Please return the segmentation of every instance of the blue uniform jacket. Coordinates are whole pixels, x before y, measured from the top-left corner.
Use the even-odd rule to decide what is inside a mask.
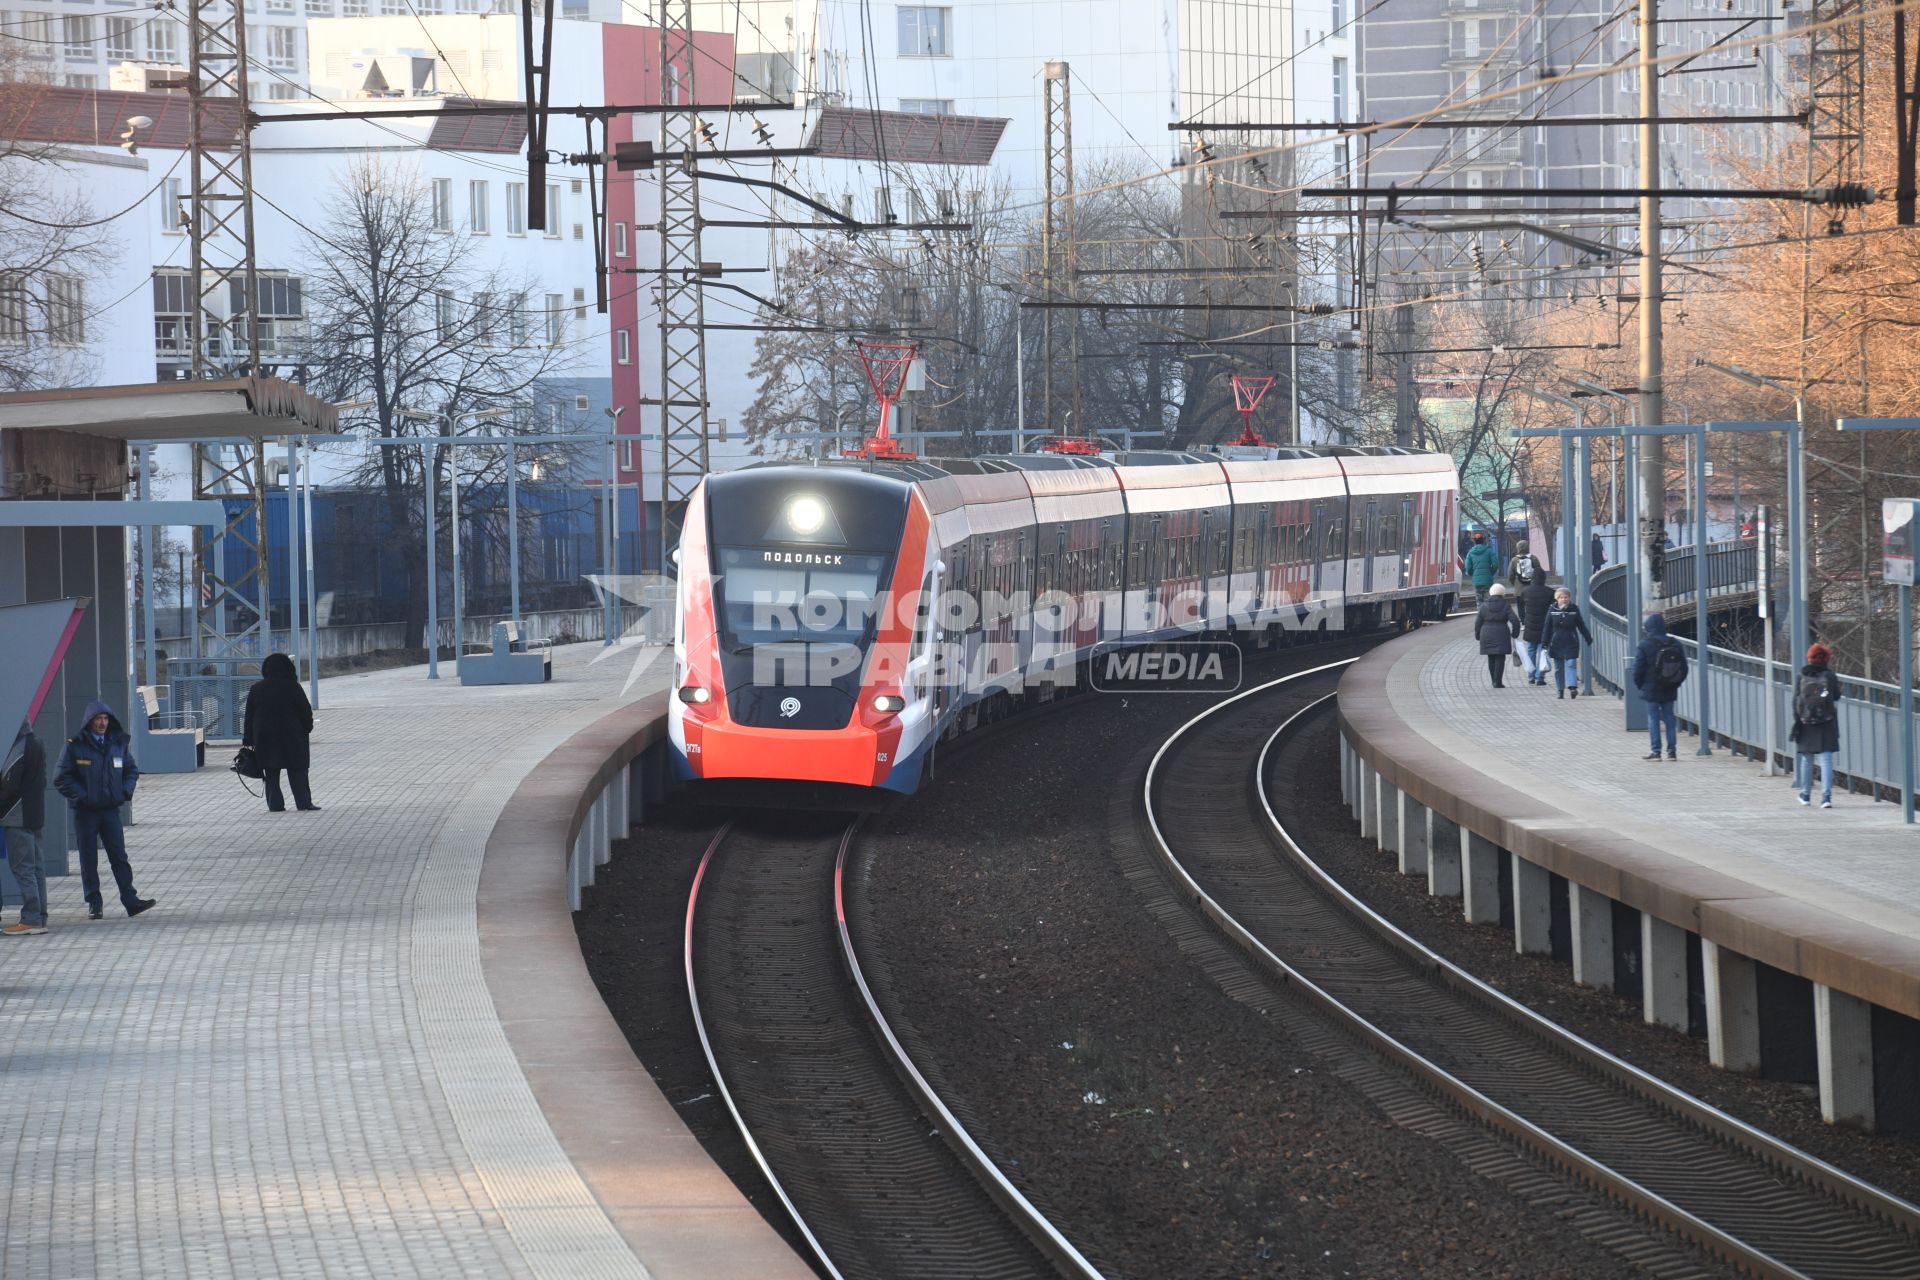
[[[96,701],[88,705],[78,732],[68,739],[54,777],[54,787],[78,811],[112,811],[133,798],[139,774],[129,743],[129,737],[107,703]],[[98,738],[87,730],[88,723],[101,712],[109,716],[108,733]]]

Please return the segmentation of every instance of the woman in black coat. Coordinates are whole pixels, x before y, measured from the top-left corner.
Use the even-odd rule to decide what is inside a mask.
[[[1569,588],[1561,587],[1555,593],[1555,600],[1543,619],[1542,640],[1544,663],[1551,665],[1559,697],[1579,697],[1579,674],[1578,663],[1582,639],[1591,647],[1592,636]]]
[[[1520,633],[1520,623],[1513,610],[1503,585],[1495,582],[1477,608],[1474,627],[1480,653],[1487,658],[1492,687],[1503,688],[1504,671],[1515,637]]]
[[[284,812],[285,802],[278,776],[285,769],[298,810],[312,811],[320,808],[312,802],[309,785],[310,750],[309,743],[314,714],[293,664],[286,654],[274,653],[262,661],[262,678],[251,687],[247,696],[243,728],[243,743],[252,747],[261,770],[269,811]]]

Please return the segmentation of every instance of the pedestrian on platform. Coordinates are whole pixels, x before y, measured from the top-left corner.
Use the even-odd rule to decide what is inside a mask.
[[[107,703],[97,700],[87,706],[79,731],[68,740],[54,776],[54,788],[69,801],[74,813],[83,889],[92,920],[102,919],[103,903],[98,873],[99,846],[104,843],[122,904],[130,918],[149,910],[156,902],[138,896],[125,847],[121,807],[132,799],[139,775],[127,734]]]
[[[1526,541],[1516,543],[1515,552],[1509,563],[1507,581],[1510,591],[1520,592],[1532,582],[1539,565],[1536,557],[1530,553]]]
[[[310,736],[313,725],[313,710],[289,656],[274,652],[261,663],[262,679],[253,684],[247,695],[243,725],[243,743],[253,748],[261,773],[269,812],[284,812],[285,800],[278,777],[284,768],[298,810],[318,811],[310,796]]]
[[[1590,571],[1597,574],[1607,563],[1603,540],[1598,533],[1594,532],[1591,536]]]
[[[1499,558],[1497,552],[1489,545],[1483,532],[1475,532],[1465,558],[1465,572],[1474,585],[1476,596],[1484,599],[1498,572]]]
[[[1554,599],[1554,590],[1548,585],[1546,569],[1536,566],[1530,582],[1520,595],[1519,610],[1521,625],[1520,650],[1529,685],[1545,685],[1548,667],[1542,640],[1545,621]]]
[[[41,858],[41,836],[44,828],[47,773],[44,748],[28,724],[23,726],[9,754],[10,763],[0,778],[0,836],[4,837],[8,867],[19,887],[22,899],[19,921],[0,929],[0,935],[15,937],[47,933],[47,904],[46,881]]]
[[[1592,636],[1569,588],[1561,587],[1554,592],[1555,598],[1543,621],[1541,645],[1545,664],[1551,667],[1559,698],[1579,697],[1579,658],[1581,640],[1592,645]]]
[[[1520,623],[1515,615],[1503,584],[1493,583],[1479,604],[1475,620],[1475,632],[1481,654],[1486,657],[1493,689],[1504,688],[1504,671],[1513,648],[1513,641],[1520,631]]]
[[[1811,646],[1797,682],[1793,704],[1794,716],[1790,737],[1796,747],[1796,778],[1799,805],[1811,804],[1812,772],[1817,761],[1822,781],[1821,808],[1831,810],[1834,775],[1834,757],[1840,746],[1837,707],[1841,692],[1839,678],[1830,668],[1831,653],[1827,645],[1816,643]]]
[[[1665,725],[1665,755],[1667,760],[1677,760],[1677,725],[1675,704],[1679,687],[1687,677],[1687,665],[1684,650],[1668,633],[1664,614],[1652,611],[1643,619],[1643,637],[1638,649],[1631,677],[1647,706],[1650,749],[1646,760],[1660,760],[1662,752],[1661,726]]]

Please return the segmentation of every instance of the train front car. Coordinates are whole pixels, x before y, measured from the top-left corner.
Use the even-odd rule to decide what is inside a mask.
[[[773,780],[911,792],[916,786],[930,727],[925,700],[908,701],[905,677],[919,609],[917,593],[928,566],[929,521],[924,502],[908,480],[852,468],[765,466],[707,478],[690,501],[680,543],[675,696],[669,730],[678,777],[720,798],[795,802],[798,796],[724,785],[726,780]],[[849,797],[816,787],[827,802]]]

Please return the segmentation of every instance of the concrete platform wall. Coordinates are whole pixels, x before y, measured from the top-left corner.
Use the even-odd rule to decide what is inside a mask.
[[[1781,1078],[1814,1077],[1828,1122],[1920,1134],[1920,1103],[1910,1081],[1920,1054],[1920,948],[1801,904],[1764,901],[1769,895],[1553,808],[1429,742],[1408,724],[1386,689],[1389,670],[1438,644],[1431,629],[1377,650],[1348,669],[1339,692],[1342,775],[1362,834],[1394,858],[1401,873],[1425,876],[1432,894],[1460,897],[1467,921],[1497,927],[1508,918],[1518,953],[1567,955],[1575,982],[1605,990],[1637,990],[1646,1022],[1705,1036],[1715,1066]],[[1564,938],[1553,943],[1556,918]]]

